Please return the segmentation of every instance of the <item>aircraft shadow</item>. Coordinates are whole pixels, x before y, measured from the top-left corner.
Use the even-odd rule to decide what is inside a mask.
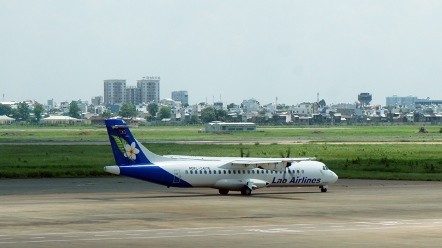
[[[244,196],[237,192],[231,192],[227,195],[221,195],[217,193],[210,194],[204,193],[194,192],[183,192],[176,191],[170,192],[157,194],[155,191],[153,196],[152,194],[153,192],[148,192],[149,195],[113,196],[104,196],[101,198],[81,198],[84,199],[91,200],[110,201],[122,199],[165,199],[188,198],[214,198],[212,197],[221,198],[232,198],[236,197],[245,198],[266,198],[271,199],[294,200],[304,200],[304,198],[294,197],[289,197],[292,196],[304,194],[317,194],[322,192],[306,192],[308,191],[300,192],[260,192],[254,193],[250,196]],[[137,192],[137,194],[142,194],[142,192]]]

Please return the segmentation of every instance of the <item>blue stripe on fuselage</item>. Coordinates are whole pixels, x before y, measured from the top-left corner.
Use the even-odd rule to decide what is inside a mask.
[[[120,174],[126,176],[135,178],[163,185],[173,187],[192,187],[192,185],[180,178],[179,180],[172,174],[168,172],[162,168],[158,166],[152,165],[132,165],[130,166],[119,166],[120,170]]]

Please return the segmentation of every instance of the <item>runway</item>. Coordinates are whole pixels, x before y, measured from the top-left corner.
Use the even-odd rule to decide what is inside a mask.
[[[116,178],[61,179],[0,180],[0,247],[124,247],[128,246],[159,247],[356,247],[439,247],[442,242],[442,182],[377,181],[373,180],[340,180],[325,193],[320,193],[318,188],[273,188],[257,190],[248,198],[234,192],[226,196],[220,196],[215,189],[174,189],[122,177]]]

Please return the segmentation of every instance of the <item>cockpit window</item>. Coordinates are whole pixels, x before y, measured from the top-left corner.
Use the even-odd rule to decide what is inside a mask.
[[[323,167],[323,170],[328,170],[328,168],[325,164]]]

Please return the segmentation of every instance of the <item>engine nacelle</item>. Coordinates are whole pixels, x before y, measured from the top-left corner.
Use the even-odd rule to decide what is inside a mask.
[[[237,191],[241,190],[246,186],[252,190],[268,186],[270,184],[269,182],[257,179],[239,180],[241,179],[221,179],[217,181],[213,187],[219,189],[225,189],[230,190]]]
[[[260,188],[262,188],[268,186],[270,183],[266,181],[257,179],[249,179],[246,184],[246,186],[253,190]]]

